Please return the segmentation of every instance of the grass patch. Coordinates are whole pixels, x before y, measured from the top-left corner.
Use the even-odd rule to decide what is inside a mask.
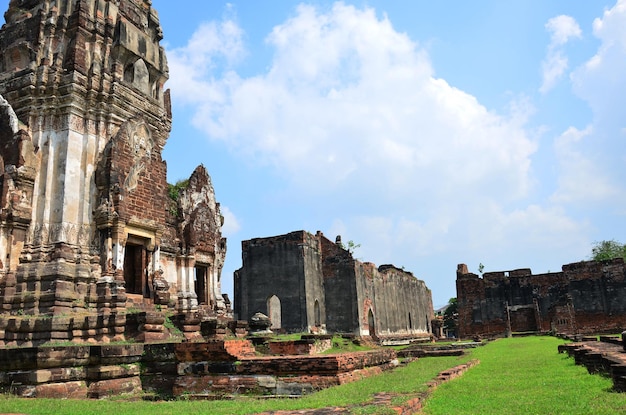
[[[480,360],[481,364],[470,370],[461,378],[440,386],[426,402],[425,413],[432,415],[445,414],[504,414],[508,415],[525,414],[607,414],[626,413],[626,399],[624,394],[612,392],[612,382],[609,378],[597,375],[589,375],[584,367],[575,365],[574,359],[566,355],[557,353],[557,346],[564,341],[555,338],[547,337],[525,337],[499,340],[471,351],[471,357]]]
[[[325,355],[329,354],[344,353],[356,352],[372,350],[372,347],[365,345],[359,343],[350,338],[343,337],[339,335],[334,335],[331,340],[332,347],[321,354]]]

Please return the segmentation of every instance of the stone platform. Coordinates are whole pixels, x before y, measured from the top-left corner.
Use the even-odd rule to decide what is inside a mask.
[[[251,342],[241,339],[198,342],[59,346],[50,347],[46,346],[0,349],[0,392],[13,394],[24,397],[95,398],[128,394],[149,394],[158,399],[181,396],[197,399],[220,399],[242,394],[272,396],[298,396],[331,386],[358,380],[397,366],[396,351],[381,349],[364,352],[311,356],[278,356],[258,357]]]
[[[559,353],[566,353],[575,359],[576,364],[584,365],[590,373],[599,373],[607,375],[611,377],[613,381],[614,389],[619,392],[626,392],[626,353],[622,345],[622,342],[614,338],[601,338],[601,342],[594,338],[590,338],[586,341],[565,344],[557,346]]]

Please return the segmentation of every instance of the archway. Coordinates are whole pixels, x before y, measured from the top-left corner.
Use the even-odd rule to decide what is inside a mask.
[[[316,327],[320,327],[321,325],[321,314],[319,302],[318,300],[315,300],[314,307],[314,313],[315,325]]]
[[[369,309],[368,314],[368,324],[369,334],[374,340],[376,337],[375,321],[372,309]]]

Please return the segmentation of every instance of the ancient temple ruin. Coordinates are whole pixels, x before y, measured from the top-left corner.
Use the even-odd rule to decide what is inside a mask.
[[[457,269],[458,326],[461,337],[470,337],[478,335],[493,336],[510,334],[516,332],[547,332],[567,334],[618,333],[626,328],[626,266],[622,258],[609,261],[586,261],[563,265],[561,272],[533,274],[529,268],[506,271],[485,273],[481,276],[468,272],[466,264],[460,264]]]
[[[304,231],[297,231],[284,235],[242,241],[243,267],[235,272],[235,311],[240,319],[248,320],[258,311],[270,317],[273,330],[292,332],[350,333],[359,336],[370,336],[382,341],[395,339],[429,337],[431,330],[430,323],[433,317],[432,294],[423,281],[417,279],[411,273],[390,265],[383,265],[377,268],[374,264],[357,260],[342,244],[340,238],[333,242],[329,240],[320,232],[314,235]]]
[[[92,338],[100,340],[123,339],[127,305],[154,304],[182,313],[203,312],[224,315],[229,314],[229,302],[221,293],[220,276],[227,245],[220,232],[223,220],[207,170],[200,165],[186,182],[174,188],[166,182],[166,165],[161,156],[171,129],[170,93],[163,88],[169,76],[158,15],[147,0],[11,0],[0,34],[0,248],[0,316],[52,315],[42,330],[13,328],[6,318],[0,318],[0,344],[34,344],[49,340]],[[85,316],[87,323],[69,328],[53,322],[69,315]]]

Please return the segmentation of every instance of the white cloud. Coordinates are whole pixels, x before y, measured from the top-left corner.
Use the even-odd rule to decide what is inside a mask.
[[[228,207],[221,205],[220,208],[221,213],[224,218],[224,224],[222,228],[223,235],[230,238],[236,234],[241,228],[241,226],[238,219],[232,211]]]
[[[575,19],[570,16],[560,15],[559,16],[549,19],[545,26],[547,30],[551,33],[551,42],[550,47],[562,46],[568,42],[572,38],[580,38],[582,33],[580,28]]]
[[[569,16],[563,15],[549,19],[545,26],[551,35],[551,41],[549,45],[546,57],[542,63],[543,81],[540,91],[542,94],[547,92],[552,89],[568,68],[568,58],[564,56],[562,48],[571,38],[581,38],[582,32],[576,20]]]
[[[225,52],[213,47],[196,51],[192,46],[168,51],[175,99],[193,103],[195,126],[211,138],[228,144],[232,152],[248,162],[270,167],[290,185],[287,191],[298,195],[299,203],[307,203],[307,210],[327,213],[326,222],[318,225],[332,241],[337,234],[362,245],[356,256],[379,264],[393,262],[419,274],[414,264],[439,261],[432,269],[450,266],[450,275],[422,276],[453,279],[455,263],[478,258],[490,264],[538,254],[563,263],[575,259],[589,225],[575,222],[562,205],[552,206],[528,201],[537,181],[532,175],[532,161],[538,146],[526,129],[526,122],[535,110],[527,96],[512,98],[509,115],[488,111],[476,98],[436,76],[427,51],[405,34],[396,32],[388,19],[378,17],[374,11],[337,3],[325,13],[312,6],[299,6],[292,18],[275,27],[265,40],[273,55],[265,70],[252,76],[241,76],[230,63],[247,53],[242,48],[223,67],[213,65]],[[574,21],[556,18],[548,28],[553,35],[554,50],[581,33]],[[208,44],[221,40],[240,46],[244,37],[241,29],[228,31],[206,31],[203,36],[216,36]],[[573,203],[576,192],[565,187],[566,176],[552,201]],[[558,150],[564,172],[578,150],[564,143]],[[550,65],[554,82],[562,76],[566,63]],[[209,62],[207,66],[197,66],[193,62]],[[558,257],[551,248],[562,248]],[[297,206],[285,206],[286,214]]]
[[[579,96],[588,102],[594,112],[595,119],[598,124],[604,124],[611,128],[624,128],[626,116],[626,96],[623,92],[626,88],[626,0],[619,0],[614,7],[605,11],[603,17],[594,19],[593,30],[595,36],[600,39],[601,44],[596,54],[583,65],[575,70],[572,75],[574,90]]]
[[[605,11],[602,17],[594,20],[594,35],[599,38],[601,43],[596,53],[585,63],[573,71],[571,76],[574,92],[588,103],[593,113],[593,122],[582,131],[572,127],[563,133],[555,142],[555,151],[558,158],[560,171],[559,188],[553,196],[553,201],[560,203],[574,203],[578,206],[590,206],[602,204],[609,209],[618,209],[626,203],[626,170],[624,166],[626,151],[626,141],[623,132],[626,122],[626,32],[626,0],[619,0],[615,6]]]
[[[246,54],[243,42],[243,32],[234,19],[226,19],[219,23],[211,22],[202,24],[193,35],[184,48],[168,50],[168,63],[171,76],[168,85],[174,97],[178,102],[198,104],[209,100],[213,102],[222,102],[227,99],[222,88],[212,78],[217,68],[224,67],[226,71],[233,65],[243,59]]]
[[[505,198],[521,197],[528,191],[529,156],[535,151],[535,145],[516,121],[490,112],[472,96],[435,77],[427,53],[404,34],[396,32],[386,18],[379,19],[372,9],[360,9],[337,2],[327,14],[311,6],[300,6],[293,18],[274,28],[266,41],[275,51],[273,60],[266,73],[243,79],[231,71],[218,78],[210,70],[199,76],[197,67],[186,69],[188,64],[198,60],[192,47],[177,50],[170,54],[173,78],[192,72],[191,80],[198,84],[193,90],[204,91],[195,117],[196,125],[214,139],[225,140],[238,152],[263,164],[274,165],[295,183],[306,186],[313,192],[350,187],[377,188],[391,196],[431,192],[443,194],[480,192],[497,193],[506,188]],[[180,100],[185,91],[172,89]],[[199,60],[212,60],[203,54]]]
[[[586,204],[593,203],[606,202],[619,194],[619,189],[612,185],[597,160],[593,160],[589,155],[584,154],[581,150],[586,147],[582,141],[593,139],[594,130],[589,125],[584,131],[571,127],[560,136],[555,142],[555,152],[559,161],[560,174],[558,191],[551,197],[553,201],[560,204],[582,203]]]

